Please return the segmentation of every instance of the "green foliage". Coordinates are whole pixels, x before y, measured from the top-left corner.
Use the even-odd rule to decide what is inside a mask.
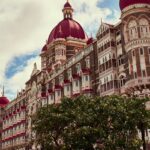
[[[141,126],[141,122],[144,126],[144,130],[148,128],[150,123],[150,112],[145,109],[145,103],[149,100],[147,99],[129,98],[125,97],[115,96],[97,97],[91,98],[81,96],[75,99],[64,98],[61,104],[57,105],[54,104],[41,108],[33,118],[33,128],[36,132],[37,138],[36,142],[44,147],[44,150],[89,150],[96,149],[113,150],[138,150],[143,142],[139,138],[137,133]]]

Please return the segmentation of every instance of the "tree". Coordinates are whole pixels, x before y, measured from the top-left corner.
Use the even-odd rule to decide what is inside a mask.
[[[37,143],[44,146],[44,150],[48,150],[52,149],[59,150],[59,149],[63,150],[87,150],[98,149],[111,150],[115,149],[126,150],[135,150],[139,149],[143,142],[139,139],[138,132],[141,128],[141,122],[144,129],[148,129],[150,122],[150,113],[145,108],[145,104],[147,101],[147,99],[130,98],[117,96],[95,97],[90,98],[81,96],[75,99],[65,98],[63,99],[61,104],[57,105],[50,105],[46,107],[41,108],[33,119],[34,129],[37,134]]]
[[[44,150],[58,150],[62,149],[62,136],[64,128],[66,127],[70,119],[71,118],[64,118],[66,117],[62,114],[65,113],[60,109],[60,105],[56,105],[52,104],[54,105],[49,105],[46,107],[41,108],[33,118],[33,130],[36,131],[36,140],[37,144],[40,144]]]

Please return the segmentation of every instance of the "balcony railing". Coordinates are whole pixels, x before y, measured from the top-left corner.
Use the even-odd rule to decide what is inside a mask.
[[[127,88],[131,87],[138,86],[145,84],[150,84],[150,78],[148,77],[143,78],[145,77],[143,77],[141,78],[133,79],[126,82],[125,87]]]

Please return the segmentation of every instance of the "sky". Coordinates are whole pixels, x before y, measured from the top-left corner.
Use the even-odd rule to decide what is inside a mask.
[[[0,53],[0,93],[1,95],[3,84],[5,87],[5,95],[12,101],[16,96],[18,91],[20,91],[25,88],[25,82],[30,78],[34,63],[36,62],[39,70],[41,65],[40,62],[40,53],[42,48],[46,42],[51,31],[63,18],[62,10],[64,3],[65,5],[66,0],[0,0]],[[112,24],[116,24],[119,20],[120,17],[119,0],[69,0],[71,4],[74,9],[74,19],[80,23],[88,35],[95,37],[101,22],[101,18],[105,22]]]

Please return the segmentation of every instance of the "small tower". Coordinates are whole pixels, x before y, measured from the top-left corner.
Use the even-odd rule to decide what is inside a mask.
[[[4,89],[4,85],[3,87],[2,96],[0,98],[0,107],[5,107],[9,102],[9,101],[5,96]]]
[[[64,19],[72,19],[73,15],[73,9],[69,2],[69,0],[67,0],[67,1],[64,6],[63,10],[62,10],[64,15]]]

